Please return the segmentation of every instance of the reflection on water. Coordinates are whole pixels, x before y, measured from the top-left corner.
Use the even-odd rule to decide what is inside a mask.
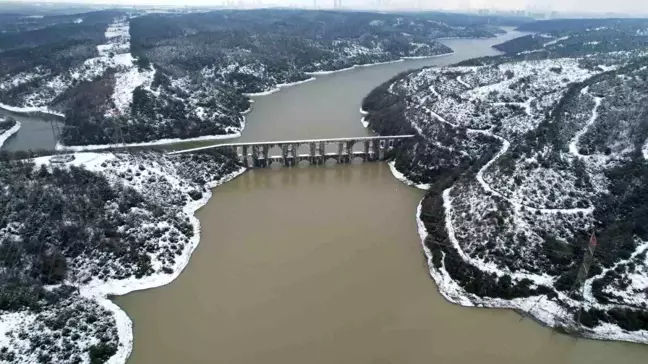
[[[423,193],[395,181],[384,162],[331,167],[291,168],[254,170],[214,190],[213,199],[198,213],[203,229],[201,242],[185,271],[170,285],[121,297],[116,300],[134,321],[134,351],[129,363],[144,364],[208,363],[275,364],[298,363],[484,363],[489,364],[552,363],[640,363],[647,357],[648,347],[622,343],[608,343],[565,337],[507,310],[465,308],[448,303],[437,291],[434,282],[429,278],[416,229],[414,213]]]

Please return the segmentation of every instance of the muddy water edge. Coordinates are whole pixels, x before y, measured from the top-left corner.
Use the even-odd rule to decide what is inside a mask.
[[[648,346],[578,339],[558,334],[509,310],[465,308],[447,302],[437,291],[422,254],[414,215],[423,192],[400,184],[382,162],[350,165],[253,170],[214,190],[212,200],[197,213],[202,225],[201,242],[183,273],[171,284],[151,290],[136,292],[114,299],[133,320],[135,341],[130,364],[201,363],[310,363],[484,363],[488,364],[551,363],[642,363],[648,356]],[[400,63],[338,73],[257,100],[244,135],[247,141],[368,135],[360,126],[358,110],[362,98],[372,88],[402,70]],[[468,58],[485,55],[475,51],[497,40],[452,40],[450,46],[459,52],[464,48]],[[315,112],[298,115],[309,108]],[[428,65],[416,61],[413,67]]]

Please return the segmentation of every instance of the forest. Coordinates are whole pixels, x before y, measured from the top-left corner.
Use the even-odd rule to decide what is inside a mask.
[[[379,133],[417,132],[418,139],[396,154],[394,164],[412,183],[430,185],[422,206],[420,217],[428,233],[424,243],[429,252],[430,271],[444,294],[454,300],[493,307],[513,307],[525,312],[548,324],[579,330],[581,335],[599,338],[643,341],[648,330],[648,289],[643,281],[648,271],[645,197],[648,126],[646,92],[648,50],[641,34],[626,32],[640,21],[632,20],[616,28],[572,30],[568,37],[563,33],[525,36],[498,46],[506,55],[464,62],[447,68],[426,68],[402,73],[372,91],[363,102],[370,128]],[[592,31],[626,35],[625,41],[595,50]],[[577,277],[587,254],[592,254],[591,268],[581,281]],[[611,331],[603,327],[610,323],[618,328]],[[537,312],[523,302],[534,302]],[[592,246],[592,233],[599,242]]]
[[[96,46],[103,43],[106,28],[116,16],[123,14],[115,11],[99,11],[101,12],[86,13],[82,15],[83,22],[75,22],[82,16],[78,14],[37,18],[31,18],[17,17],[11,21],[5,19],[0,25],[0,68],[5,71],[0,80],[6,76],[29,72],[38,67],[46,69],[55,74],[60,74],[83,63],[87,59],[97,56]],[[10,96],[3,92],[0,101],[6,102]]]
[[[568,33],[575,32],[581,32],[597,28],[605,28],[616,29],[621,31],[634,30],[645,30],[648,26],[648,19],[640,18],[602,18],[580,19],[575,18],[573,19],[556,19],[532,22],[527,22],[519,25],[517,29],[521,31],[549,33],[556,32]]]
[[[614,64],[619,57],[637,57],[644,53],[648,43],[648,19],[626,19],[622,21],[617,19],[566,19],[526,23],[519,26],[517,30],[536,32],[528,35],[510,40],[493,47],[506,54],[501,56],[470,59],[459,64],[468,66],[475,65],[497,64],[505,60],[512,62],[519,61],[539,60],[564,57],[579,57],[585,65],[592,59],[600,63],[596,65]],[[602,57],[609,58],[605,61]]]
[[[514,26],[526,22],[525,18],[429,13],[381,14],[377,13],[263,9],[246,11],[233,10],[187,13],[148,13],[108,11],[29,18],[6,16],[1,24],[6,31],[0,34],[0,65],[9,71],[0,77],[0,104],[66,114],[61,139],[63,145],[75,145],[149,142],[162,139],[187,138],[240,133],[244,122],[241,113],[250,107],[246,94],[269,91],[280,85],[310,79],[309,72],[338,70],[355,65],[397,60],[403,57],[426,57],[452,52],[435,39],[450,37],[491,37],[503,31],[498,26]]]
[[[80,288],[95,281],[127,280],[174,272],[177,259],[195,244],[194,229],[182,207],[203,197],[205,185],[241,169],[230,157],[218,153],[169,157],[157,153],[148,152],[137,154],[79,154],[75,157],[95,161],[94,166],[81,160],[76,167],[74,157],[66,161],[44,156],[33,160],[0,160],[0,184],[4,187],[0,193],[0,307],[4,321],[21,320],[21,325],[0,342],[12,342],[9,347],[0,347],[0,362],[26,362],[26,357],[37,363],[103,363],[114,354],[119,344],[113,315],[95,301],[80,294]],[[183,184],[171,184],[172,179]]]

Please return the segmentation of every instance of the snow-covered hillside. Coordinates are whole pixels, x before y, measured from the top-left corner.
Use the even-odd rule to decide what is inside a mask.
[[[115,108],[110,112],[120,114],[126,114],[130,111],[130,107],[133,99],[133,92],[138,87],[149,89],[151,85],[155,71],[152,67],[140,70],[130,52],[130,44],[129,21],[126,17],[118,18],[108,27],[105,34],[107,42],[106,44],[98,46],[99,53],[101,57],[106,57],[113,61],[116,69],[115,78],[115,83],[112,98]]]
[[[19,122],[12,118],[7,118],[0,116],[0,148],[5,142],[5,141],[18,131],[20,129],[21,125]]]
[[[410,57],[429,57],[452,52],[435,39],[447,37],[488,37],[502,31],[478,18],[459,17],[450,25],[428,19],[436,16],[317,12],[294,12],[283,10],[264,9],[256,11],[221,11],[177,14],[127,13],[113,11],[79,14],[76,18],[42,19],[43,28],[30,27],[0,38],[0,66],[9,70],[0,76],[0,106],[16,111],[53,113],[66,116],[59,147],[105,146],[111,144],[153,144],[182,139],[218,139],[239,136],[244,126],[243,112],[251,108],[247,95],[271,92],[279,87],[309,80],[312,73],[330,72],[355,66],[394,61]]]
[[[80,82],[88,82],[105,74],[108,69],[132,66],[132,58],[129,51],[128,23],[126,17],[122,16],[114,19],[112,24],[108,25],[105,32],[106,44],[100,44],[96,46],[95,56],[85,59],[81,64],[64,69],[52,66],[41,66],[16,74],[7,73],[0,80],[0,89],[11,95],[13,99],[7,100],[7,108],[18,112],[22,111],[26,112],[39,111],[47,113],[61,114],[65,109],[58,99],[67,91],[73,88]]]
[[[89,153],[37,158],[29,162],[1,162],[0,179],[5,187],[0,194],[0,200],[4,206],[0,231],[0,253],[2,272],[0,280],[0,363],[49,363],[125,363],[132,347],[132,331],[130,318],[106,297],[166,284],[175,278],[187,263],[200,238],[199,223],[192,213],[207,201],[211,194],[209,189],[240,174],[244,170],[226,158],[217,154],[167,156],[155,153],[133,154]],[[37,201],[29,200],[28,196],[42,195]]]
[[[414,129],[420,138],[396,158],[394,166],[406,179],[430,189],[420,210],[421,229],[432,275],[447,298],[461,304],[516,308],[551,326],[577,328],[585,336],[642,342],[648,342],[648,293],[645,284],[647,234],[629,225],[643,225],[648,218],[642,206],[648,171],[642,152],[648,132],[645,83],[648,73],[639,58],[620,59],[613,67],[594,67],[572,57],[522,62],[495,62],[490,66],[431,68],[414,71],[382,86],[367,97],[363,105],[370,127],[382,134]],[[589,246],[594,247],[594,257],[588,280],[582,286],[576,276]],[[598,245],[589,245],[592,232],[598,237]],[[576,314],[581,304],[584,312]]]

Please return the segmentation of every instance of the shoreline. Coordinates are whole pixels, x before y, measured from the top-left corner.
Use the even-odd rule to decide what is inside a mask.
[[[246,110],[239,113],[243,116],[240,131],[234,133],[202,136],[184,139],[178,138],[167,138],[144,142],[120,144],[95,144],[72,146],[64,145],[60,141],[56,142],[54,149],[58,151],[80,152],[87,151],[93,151],[124,148],[131,148],[179,144],[188,142],[201,141],[211,141],[233,139],[241,137],[246,123],[245,116],[252,111],[252,105]],[[382,62],[354,65],[350,67],[338,70],[330,71],[305,72],[304,74],[311,77],[307,79],[290,83],[279,84],[274,88],[268,91],[253,93],[243,93],[243,96],[248,97],[251,104],[255,102],[251,98],[271,95],[282,90],[282,89],[303,84],[317,80],[317,78],[311,76],[323,76],[347,71],[362,67],[370,67],[413,60],[427,59],[448,56],[456,53],[452,50],[451,52],[428,56],[412,57],[402,57],[397,60]],[[64,114],[58,113],[45,108],[21,108],[13,107],[8,105],[0,104],[0,108],[10,112],[36,115],[41,114],[46,116],[65,117]],[[363,116],[361,122],[365,128],[369,127]],[[365,114],[361,108],[361,113]]]
[[[445,56],[449,56],[455,54],[454,50],[450,52],[437,55],[429,56],[416,56],[406,57],[402,57],[402,59],[406,61],[409,60],[419,60],[428,59],[437,58]]]
[[[140,147],[178,144],[187,142],[198,141],[223,140],[237,138],[241,136],[241,132],[235,132],[237,133],[226,134],[210,135],[184,139],[179,138],[159,139],[154,141],[137,143],[115,144],[97,144],[73,146],[64,145],[59,142],[56,143],[55,150],[62,151],[77,152],[102,150],[133,147]],[[243,129],[245,125],[245,119],[242,123]]]
[[[208,203],[211,198],[213,189],[234,179],[244,173],[246,169],[242,167],[237,171],[233,172],[205,185],[208,190],[200,200],[189,202],[183,207],[183,211],[189,216],[193,228],[194,234],[183,254],[176,259],[172,274],[160,273],[139,279],[135,278],[124,280],[112,280],[104,282],[95,281],[79,286],[81,296],[93,300],[106,309],[113,313],[116,322],[119,344],[117,351],[106,363],[111,364],[122,364],[126,363],[132,351],[134,338],[132,321],[125,311],[110,299],[111,296],[121,296],[132,292],[160,287],[173,282],[187,266],[193,253],[200,243],[201,233],[201,224],[195,214],[198,210]]]
[[[17,107],[4,104],[0,103],[0,108],[8,112],[19,114],[39,116],[40,115],[44,117],[51,116],[62,118],[66,117],[64,114],[51,110],[46,107]]]
[[[102,145],[98,145],[94,144],[90,145],[74,146],[67,146],[57,142],[55,146],[55,150],[75,152],[91,151],[104,150],[116,148],[141,147],[149,146],[182,144],[183,143],[197,141],[222,140],[232,139],[241,137],[242,133],[246,126],[246,115],[252,111],[252,105],[246,110],[239,113],[242,115],[241,130],[237,132],[229,134],[210,135],[184,139],[178,138],[161,139],[148,142],[122,144]]]
[[[364,67],[370,67],[388,64],[404,62],[410,60],[415,60],[428,59],[442,57],[451,55],[456,52],[452,51],[451,52],[434,55],[426,56],[416,56],[402,57],[398,59],[390,61],[353,65],[349,67],[337,70],[325,71],[303,72],[307,75],[312,76],[323,76],[343,72],[352,70],[357,68]]]
[[[483,298],[469,294],[450,277],[444,269],[437,270],[433,264],[431,251],[425,245],[425,240],[428,234],[424,224],[420,217],[422,212],[422,199],[417,207],[416,220],[422,248],[426,257],[430,276],[434,281],[440,294],[451,303],[466,307],[500,309],[512,309],[523,317],[528,317],[544,327],[555,330],[559,327],[556,318],[555,312],[561,312],[562,306],[543,295],[508,300],[497,298]],[[607,341],[619,341],[643,344],[648,344],[648,332],[642,331],[634,332],[628,332],[615,325],[605,324],[571,336],[578,338],[582,338]]]
[[[282,88],[285,88],[294,86],[314,81],[317,79],[314,77],[307,78],[309,79],[294,82],[290,83],[277,84],[274,88],[268,91],[264,91],[255,93],[243,93],[243,96],[250,98],[253,97],[257,97],[270,95],[275,93],[281,91]]]
[[[404,60],[403,58],[395,60],[382,62],[371,63],[365,64],[356,64],[349,67],[344,68],[337,70],[324,71],[304,72],[306,75],[313,76],[322,76],[349,71],[361,67],[370,67],[380,65],[403,62]]]
[[[393,176],[398,180],[405,184],[406,185],[417,188],[417,189],[426,190],[426,191],[430,188],[430,184],[417,184],[414,182],[406,178],[404,174],[397,170],[396,166],[395,168],[395,163],[396,162],[392,161],[387,162],[387,163]]]
[[[512,309],[523,317],[528,317],[544,327],[554,330],[558,327],[560,322],[555,319],[558,317],[562,318],[566,315],[559,315],[564,310],[559,304],[549,299],[545,295],[507,300],[498,298],[483,298],[468,293],[451,278],[443,268],[437,270],[434,266],[431,252],[425,244],[428,232],[421,218],[424,197],[418,204],[415,217],[421,246],[426,258],[429,274],[436,284],[438,292],[449,302],[465,307],[500,309]],[[648,344],[648,332],[644,331],[628,332],[617,326],[607,323],[571,336],[590,339],[608,341],[619,341],[643,344]],[[394,177],[406,185],[422,189],[427,185],[415,183],[409,180],[399,171],[395,168],[395,164],[392,160],[388,164]]]
[[[16,124],[12,127],[1,134],[0,135],[0,149],[8,139],[18,132],[21,127],[21,123],[17,121],[16,120]]]

